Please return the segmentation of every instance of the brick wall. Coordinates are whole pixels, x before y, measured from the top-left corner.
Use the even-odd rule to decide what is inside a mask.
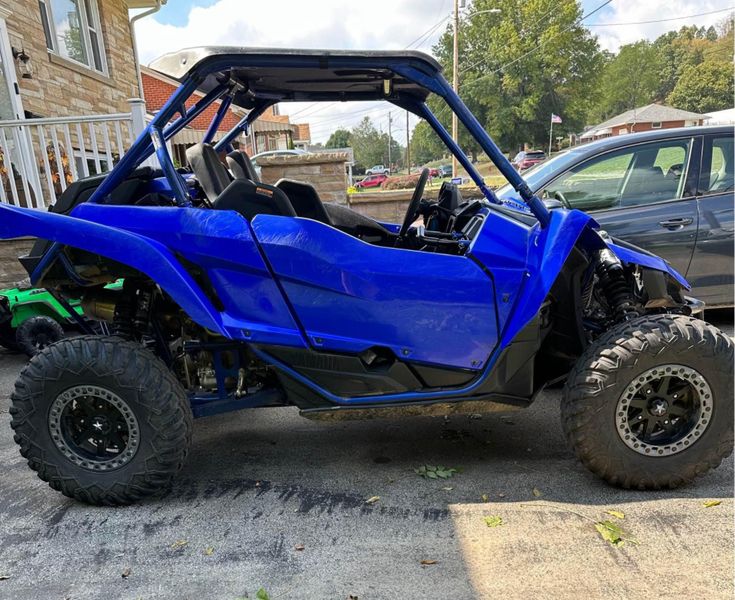
[[[18,260],[19,256],[28,254],[33,244],[34,240],[30,238],[21,238],[12,240],[0,240],[0,289],[6,289],[16,287],[27,287],[29,282],[27,273]]]
[[[83,67],[52,54],[47,49],[37,0],[2,0],[3,7],[12,11],[7,21],[11,45],[25,50],[30,57],[33,70],[33,79],[19,79],[23,109],[43,117],[54,117],[129,112],[128,99],[139,95],[127,5],[122,0],[97,0],[108,68],[107,75]]]
[[[345,203],[347,199],[346,189],[348,185],[346,171],[347,156],[343,154],[309,154],[305,155],[294,155],[262,158],[258,160],[261,170],[261,178],[264,183],[275,184],[278,180],[283,178],[301,181],[312,184],[317,190],[322,201],[327,202]]]

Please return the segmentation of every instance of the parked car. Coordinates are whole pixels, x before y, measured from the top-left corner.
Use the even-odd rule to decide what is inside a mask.
[[[530,405],[549,384],[566,381],[560,405],[563,429],[571,448],[588,468],[609,483],[637,490],[675,488],[718,466],[733,449],[733,339],[693,315],[698,305],[681,274],[661,258],[603,234],[592,216],[578,210],[551,210],[535,195],[449,85],[436,59],[417,51],[343,51],[201,47],[168,54],[150,65],[181,85],[110,172],[69,186],[48,212],[0,203],[0,239],[32,236],[38,239],[22,262],[34,281],[83,296],[91,316],[114,312],[115,337],[90,335],[61,340],[40,352],[19,375],[8,408],[14,439],[31,469],[52,488],[79,501],[103,505],[129,504],[162,491],[184,465],[192,440],[193,418],[249,408],[293,406],[306,418],[329,421],[382,416],[441,415],[509,411]],[[386,81],[393,82],[400,106],[427,120],[442,141],[452,138],[430,109],[434,95],[441,98],[520,196],[530,215],[499,204],[468,157],[456,144],[451,149],[484,197],[465,201],[458,186],[444,181],[435,200],[424,197],[429,172],[423,168],[403,215],[394,223],[378,222],[348,206],[323,202],[314,186],[283,178],[276,186],[230,176],[218,156],[277,101],[369,101],[386,99]],[[189,167],[176,170],[166,142],[224,96],[249,113],[213,146],[207,136],[186,150]],[[112,304],[101,283],[126,278]],[[203,93],[196,110],[182,111],[198,89]],[[727,185],[727,157],[713,183]],[[154,156],[162,169],[137,168]]]
[[[383,184],[382,183],[388,179],[388,175],[380,174],[369,175],[362,180],[356,183],[355,186],[359,189],[379,187]]]
[[[512,163],[519,172],[527,169],[546,160],[546,154],[542,151],[531,150],[527,151],[522,151],[517,154],[512,161]]]
[[[78,323],[69,310],[73,310],[80,317],[84,316],[81,300],[75,298],[66,300],[66,307],[53,295],[45,289],[31,288],[22,289],[14,288],[0,291],[0,346],[12,351],[20,351],[29,356],[33,356],[48,345],[62,339],[65,334],[65,329],[73,327]],[[110,290],[120,290],[123,282],[115,282],[105,287]]]
[[[390,169],[383,165],[376,165],[366,170],[367,175],[379,174],[388,175],[390,174]]]
[[[443,165],[439,167],[440,175],[442,177],[451,177],[452,175],[452,166],[450,165]]]
[[[601,227],[611,235],[625,240],[663,257],[691,282],[693,295],[711,307],[734,306],[733,287],[735,280],[733,265],[734,221],[734,202],[733,179],[735,171],[733,152],[733,128],[729,126],[703,126],[659,130],[612,137],[573,148],[524,173],[524,177],[533,191],[544,198],[558,200],[566,206],[590,212]],[[497,191],[502,199],[518,197],[509,185]]]

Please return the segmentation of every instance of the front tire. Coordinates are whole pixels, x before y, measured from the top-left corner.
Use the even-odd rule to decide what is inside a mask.
[[[566,383],[561,408],[563,430],[576,455],[591,471],[612,484],[626,488],[649,489],[676,488],[717,467],[733,450],[733,341],[717,329],[702,321],[687,316],[657,315],[639,318],[620,325],[595,341],[578,360]]]
[[[94,505],[123,505],[132,503],[166,488],[185,460],[191,442],[192,414],[185,391],[164,364],[154,355],[137,344],[116,338],[84,336],[64,340],[46,348],[31,359],[16,381],[10,411],[16,442],[31,468],[54,489],[71,498]]]

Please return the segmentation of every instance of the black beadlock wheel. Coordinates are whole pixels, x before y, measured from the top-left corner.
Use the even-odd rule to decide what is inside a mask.
[[[16,340],[18,348],[27,355],[31,357],[50,345],[60,340],[64,337],[64,331],[60,324],[52,318],[45,316],[36,316],[23,321],[18,327],[16,333]]]
[[[626,488],[649,489],[673,488],[688,482],[718,466],[733,450],[733,341],[716,328],[700,320],[685,316],[657,315],[634,319],[615,328],[591,344],[577,362],[566,383],[561,408],[563,429],[569,442],[579,459],[593,472],[609,482]]]
[[[131,503],[165,489],[183,464],[191,442],[192,415],[186,392],[162,361],[138,344],[111,337],[84,336],[63,340],[46,348],[33,357],[16,381],[10,411],[16,442],[31,468],[54,489],[76,500],[97,505],[122,505]]]

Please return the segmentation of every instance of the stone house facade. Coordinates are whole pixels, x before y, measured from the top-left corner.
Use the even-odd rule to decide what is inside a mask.
[[[86,0],[80,3],[69,0],[3,0],[0,15],[5,21],[8,41],[13,55],[21,107],[25,117],[56,117],[130,112],[128,99],[139,96],[139,91],[133,37],[128,12],[128,8],[143,8],[157,4],[152,0]],[[9,118],[1,113],[0,118]]]

